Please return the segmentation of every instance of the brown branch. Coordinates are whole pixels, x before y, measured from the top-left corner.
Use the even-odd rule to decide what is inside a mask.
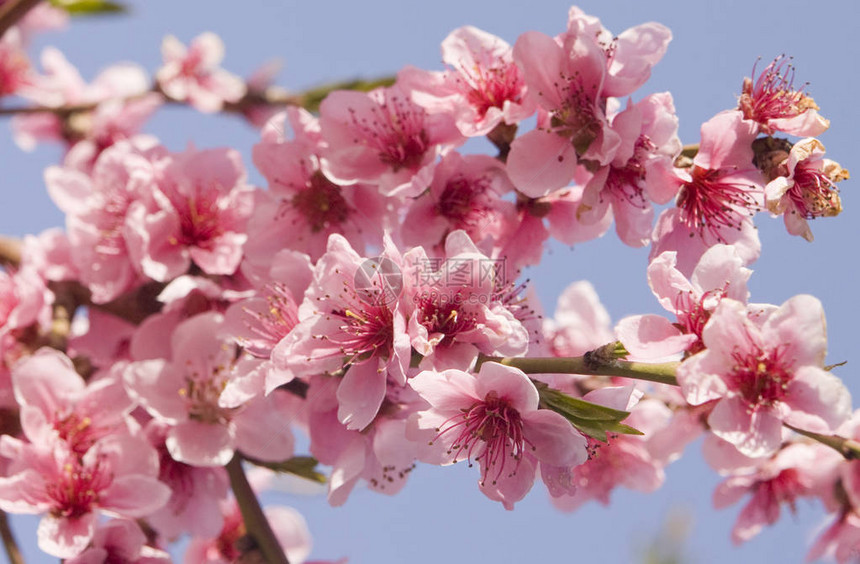
[[[698,143],[694,144],[690,144],[683,146],[681,153],[676,159],[673,165],[678,168],[689,168],[693,166],[693,160],[697,154],[700,147]]]
[[[0,236],[0,265],[7,267],[17,268],[21,261],[21,250],[22,242],[17,239],[4,236]]]
[[[255,107],[264,106],[282,107],[289,106],[299,106],[310,111],[316,111],[327,94],[335,90],[348,90],[367,91],[380,86],[388,86],[394,83],[394,77],[384,77],[379,79],[342,81],[292,94],[279,87],[270,87],[263,91],[249,91],[238,101],[225,103],[221,111],[225,113],[242,114]],[[23,106],[0,108],[0,116],[9,115],[41,113],[51,113],[64,117],[96,109],[101,102],[61,106]],[[188,102],[169,97],[155,85],[150,91],[118,99],[126,101],[132,101],[154,92],[161,94],[166,103],[187,106]]]
[[[7,515],[4,511],[0,510],[0,535],[10,564],[24,564],[24,560],[13,534],[8,520]]]
[[[6,31],[17,23],[33,8],[42,1],[40,0],[9,0],[0,6],[0,38],[4,35]]]
[[[57,300],[63,302],[69,310],[80,305],[105,312],[137,325],[149,316],[160,311],[163,305],[156,298],[164,288],[164,283],[152,282],[146,283],[130,291],[107,303],[93,303],[88,289],[78,282],[69,280],[49,283],[49,287],[55,295]]]

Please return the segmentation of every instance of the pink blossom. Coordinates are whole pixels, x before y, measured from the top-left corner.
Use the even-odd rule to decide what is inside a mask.
[[[410,385],[430,406],[410,418],[407,436],[427,446],[419,457],[424,461],[446,465],[465,460],[478,462],[481,468],[480,486],[483,493],[492,499],[499,501],[508,509],[525,496],[533,483],[538,462],[554,466],[574,466],[586,461],[586,441],[564,417],[552,411],[538,408],[539,398],[538,391],[526,375],[517,369],[489,362],[482,365],[480,372],[476,375],[453,369],[440,372],[424,371],[409,380]]]
[[[741,511],[732,531],[732,539],[735,544],[740,544],[753,538],[766,525],[772,525],[778,521],[782,505],[787,504],[794,513],[797,498],[810,495],[813,481],[807,470],[818,464],[820,449],[828,448],[821,445],[792,444],[780,450],[774,457],[763,462],[754,472],[742,473],[732,476],[717,486],[713,496],[715,508],[723,508],[736,503],[748,493],[752,494],[750,499]]]
[[[66,234],[61,228],[50,228],[37,235],[26,235],[23,239],[21,269],[34,271],[45,280],[56,281],[74,279],[77,275],[77,270],[72,261],[70,243]]]
[[[66,560],[66,564],[109,564],[113,562],[119,562],[131,564],[149,564],[168,563],[172,562],[169,554],[162,550],[146,545],[147,540],[145,535],[134,521],[114,519],[96,528],[90,547],[76,557]]]
[[[407,479],[414,468],[417,448],[416,444],[406,439],[405,433],[406,419],[419,400],[410,387],[387,387],[385,413],[377,417],[370,426],[361,431],[349,430],[338,419],[339,401],[337,395],[338,382],[324,376],[311,377],[307,398],[309,431],[311,443],[310,452],[318,460],[332,468],[328,485],[328,502],[333,506],[343,505],[357,484],[364,482],[372,491],[394,496],[405,486]]]
[[[514,272],[526,266],[538,264],[541,260],[546,239],[551,236],[567,245],[573,245],[600,237],[608,230],[612,222],[612,217],[608,214],[591,224],[585,224],[578,219],[577,214],[583,200],[584,185],[591,176],[583,166],[577,166],[574,176],[575,184],[552,192],[540,198],[529,198],[518,196],[516,203],[516,213],[506,217],[505,229],[499,245],[501,249],[494,254],[506,258],[508,270]]]
[[[682,352],[693,354],[703,349],[702,332],[712,313],[724,296],[746,303],[748,298],[747,283],[752,271],[743,266],[743,262],[733,247],[726,245],[715,245],[703,254],[689,280],[677,267],[677,252],[667,251],[652,260],[648,267],[648,279],[651,289],[663,308],[676,316],[677,322],[672,322],[661,316],[650,314],[627,317],[619,322],[616,332],[627,350],[639,358],[652,359],[666,357]]]
[[[760,132],[770,135],[778,131],[801,137],[820,135],[829,128],[829,121],[818,114],[818,107],[812,98],[803,92],[803,88],[794,89],[794,66],[783,55],[775,59],[766,67],[754,82],[752,78],[744,78],[738,109],[743,112],[744,119],[751,120],[757,123]]]
[[[11,31],[5,34],[0,42],[0,97],[17,94],[22,90],[33,83],[34,75],[26,52],[18,36]]]
[[[584,182],[558,190],[538,199],[522,199],[517,202],[518,215],[513,225],[508,227],[508,236],[504,238],[504,246],[500,254],[507,257],[513,268],[540,263],[543,252],[543,242],[549,235],[567,245],[573,245],[595,239],[603,235],[612,224],[612,215],[606,214],[590,224],[580,220],[577,214],[582,206],[584,194]],[[576,176],[585,178],[582,167],[578,167]]]
[[[148,120],[163,103],[163,97],[155,92],[128,99],[115,98],[106,100],[98,105],[88,116],[88,121],[79,124],[82,129],[77,133],[77,137],[64,158],[64,165],[89,173],[102,151],[120,141],[135,137]],[[138,143],[152,139],[146,136],[140,136]]]
[[[519,37],[514,47],[514,58],[524,71],[530,97],[535,96],[542,110],[539,114],[538,128],[514,139],[507,162],[510,178],[522,193],[531,197],[539,197],[566,185],[574,176],[579,158],[586,159],[605,165],[611,162],[621,142],[620,136],[611,129],[601,103],[601,92],[605,75],[605,59],[603,50],[589,38],[567,36],[562,44],[539,32],[527,32]]]
[[[616,36],[606,29],[597,18],[586,14],[578,7],[574,6],[570,8],[566,35],[591,39],[605,51],[606,76],[601,93],[603,97],[622,97],[630,94],[641,86],[650,77],[651,69],[663,57],[672,38],[671,31],[663,25],[653,22],[642,24],[628,29]]]
[[[607,444],[588,437],[588,459],[576,467],[553,468],[549,466],[540,468],[543,476],[551,476],[554,480],[547,483],[551,493],[553,505],[562,510],[572,511],[591,499],[608,506],[611,492],[619,485],[635,490],[650,493],[660,487],[665,479],[663,467],[668,461],[657,456],[661,451],[652,452],[648,444],[654,434],[668,426],[672,412],[660,401],[651,399],[640,401],[643,394],[632,386],[619,388],[605,388],[590,392],[583,399],[609,407],[632,412],[624,423],[641,431],[645,435],[621,435],[609,434]],[[560,488],[558,484],[567,484]]]
[[[811,562],[823,558],[834,558],[840,564],[849,564],[857,561],[858,551],[860,544],[860,513],[855,510],[848,510],[840,513],[830,525],[818,538],[807,555],[806,561]]]
[[[446,152],[464,140],[448,114],[430,114],[411,100],[408,90],[395,85],[389,88],[382,88],[366,93],[351,91],[336,91],[329,94],[320,106],[320,121],[324,139],[328,145],[322,156],[322,170],[329,179],[339,184],[353,184],[361,182],[377,185],[383,195],[417,196],[430,185],[436,157]]]
[[[712,432],[735,447],[745,456],[760,457],[773,453],[779,448],[783,422],[812,432],[829,433],[849,417],[851,403],[848,391],[838,378],[823,369],[826,346],[824,316],[820,302],[811,296],[801,295],[790,299],[759,322],[751,321],[744,303],[727,298],[722,299],[703,330],[702,339],[706,349],[684,361],[678,369],[677,376],[687,401],[694,405],[718,399],[708,421]]]
[[[36,324],[41,328],[45,328],[49,326],[51,318],[51,305],[54,300],[53,294],[48,290],[45,280],[31,268],[26,268],[21,270],[9,272],[0,269],[0,338],[17,333],[31,325]]]
[[[242,257],[242,247],[246,239],[246,223],[252,211],[254,189],[245,183],[245,173],[238,152],[231,149],[215,149],[199,151],[190,148],[184,152],[172,156],[158,180],[157,189],[152,196],[152,204],[136,203],[128,210],[129,224],[126,233],[129,251],[143,273],[155,280],[166,281],[186,272],[193,262],[206,274],[227,275],[235,272]]]
[[[376,415],[385,396],[388,379],[398,386],[405,384],[411,353],[404,314],[398,300],[402,282],[402,260],[399,252],[388,238],[382,257],[369,260],[361,258],[341,235],[334,234],[329,237],[327,251],[316,264],[313,280],[299,309],[299,324],[273,349],[272,360],[281,374],[266,381],[267,393],[294,377],[303,378],[322,373],[333,373],[347,367],[337,393],[340,406],[338,417],[349,429],[360,430],[366,427]]]
[[[264,392],[266,380],[281,379],[292,379],[292,374],[278,374],[278,369],[271,361],[272,352],[279,342],[289,334],[299,323],[299,305],[312,279],[312,267],[307,255],[285,249],[274,255],[268,275],[255,281],[261,287],[253,296],[233,303],[225,312],[224,334],[228,335],[250,355],[263,361],[257,368],[237,376],[225,390],[225,395],[231,397],[231,401],[245,401]]]
[[[84,455],[98,440],[127,426],[126,417],[135,406],[125,392],[121,382],[108,375],[86,383],[76,371],[70,359],[62,353],[53,349],[43,348],[20,362],[12,369],[12,378],[16,399],[21,409],[21,422],[24,433],[32,443],[45,444],[59,440],[64,441],[71,454]]]
[[[750,217],[763,208],[763,176],[753,164],[753,153],[751,145],[757,134],[755,123],[743,119],[741,112],[728,111],[718,114],[701,127],[702,140],[690,172],[677,170],[677,181],[680,187],[676,201],[676,207],[666,210],[661,214],[654,232],[651,256],[655,257],[666,250],[678,251],[678,269],[685,273],[691,272],[699,258],[711,246],[718,243],[733,244],[746,265],[753,262],[760,254],[760,244]]]
[[[90,175],[67,167],[49,167],[44,174],[52,200],[66,213],[66,222],[71,248],[71,257],[82,282],[91,290],[93,302],[100,303],[110,301],[140,281],[139,269],[132,259],[129,246],[129,236],[132,229],[131,214],[135,204],[146,207],[155,188],[158,164],[164,155],[163,148],[121,141],[101,154]]]
[[[41,62],[46,73],[35,79],[33,85],[22,93],[37,104],[52,107],[95,104],[112,99],[122,99],[143,94],[149,89],[149,80],[145,71],[137,65],[126,63],[114,65],[104,70],[89,85],[84,81],[74,66],[69,63],[59,50],[49,47],[42,51]],[[16,143],[26,150],[32,150],[38,141],[58,141],[66,139],[68,132],[63,130],[63,120],[55,113],[36,113],[15,116],[12,123]],[[130,129],[122,131],[136,130],[136,124],[128,124]]]
[[[256,357],[266,359],[270,358],[272,350],[298,323],[298,308],[306,291],[312,280],[312,265],[307,255],[285,249],[274,256],[265,277],[261,276],[255,283],[259,288],[252,297],[236,302],[229,307],[225,314],[227,325],[226,329],[248,353]]]
[[[242,79],[218,67],[224,56],[224,44],[215,33],[208,32],[195,37],[187,48],[173,36],[166,36],[162,44],[162,53],[164,64],[157,73],[156,77],[159,87],[168,97],[180,101],[186,101],[202,112],[216,112],[221,110],[225,103],[236,102],[244,96],[246,89]]]
[[[171,426],[166,439],[167,449],[176,461],[201,466],[222,466],[231,460],[237,448],[250,456],[266,460],[284,460],[293,453],[293,440],[286,417],[279,405],[278,394],[265,398],[259,397],[243,403],[224,401],[224,392],[237,373],[256,368],[256,362],[238,355],[233,341],[218,337],[223,323],[222,315],[214,312],[207,312],[182,322],[174,330],[171,339],[171,354],[169,359],[153,359],[132,363],[125,371],[126,386],[154,418]]]
[[[123,360],[130,360],[130,348],[132,339],[137,327],[133,324],[112,314],[94,308],[88,310],[86,318],[76,318],[73,327],[74,333],[68,340],[68,353],[71,357],[80,356],[85,356],[94,368],[106,368],[111,371],[120,369]]]
[[[159,467],[158,480],[171,488],[171,494],[165,505],[147,518],[148,523],[167,539],[172,540],[182,532],[187,532],[194,536],[209,538],[217,535],[224,523],[219,507],[220,503],[226,499],[229,488],[229,480],[225,470],[219,467],[197,467],[177,461],[171,456],[166,444],[166,439],[169,433],[170,425],[152,419],[144,429],[145,436],[158,453]]]
[[[357,249],[362,251],[367,244],[378,244],[391,214],[386,210],[387,202],[375,186],[361,184],[345,187],[328,179],[320,169],[320,155],[322,147],[318,120],[304,110],[291,109],[272,118],[263,129],[261,142],[255,145],[253,152],[254,163],[269,182],[269,191],[257,191],[254,213],[249,223],[249,244],[246,250],[250,262],[269,265],[273,254],[286,247],[308,253],[315,260],[324,253],[328,236],[336,232],[341,234]],[[287,137],[287,129],[294,130],[294,140]]]
[[[37,445],[22,442],[9,436],[0,436],[0,455],[11,459],[8,476],[0,479],[0,509],[12,513],[46,514],[41,520],[38,531],[39,547],[47,553],[60,558],[71,558],[81,553],[93,538],[98,511],[129,518],[142,518],[162,506],[171,494],[169,488],[157,480],[158,461],[154,451],[143,440],[126,435],[112,434],[98,441],[80,457],[66,449],[62,443],[54,442]]]
[[[554,318],[545,321],[543,332],[554,356],[579,356],[613,341],[614,337],[609,314],[601,302],[592,284],[586,281],[579,281],[571,284],[564,289],[558,299]]]
[[[231,499],[222,504],[221,511],[224,517],[224,525],[220,533],[210,538],[193,538],[186,551],[184,561],[188,564],[230,564],[238,562],[243,553],[235,543],[247,533],[236,499]],[[264,513],[280,546],[291,564],[304,564],[311,550],[311,537],[304,517],[292,507],[264,507]]]
[[[408,321],[408,332],[413,349],[425,357],[420,367],[438,369],[460,367],[468,367],[480,352],[488,355],[519,356],[526,352],[529,339],[527,331],[504,302],[500,293],[507,281],[503,261],[493,261],[480,252],[464,231],[453,231],[445,240],[445,260],[429,259],[421,247],[410,252],[410,268],[408,274],[413,284],[408,294],[412,305]]]
[[[793,145],[787,159],[782,166],[786,169],[784,173],[771,180],[765,188],[765,199],[768,210],[775,215],[782,215],[788,232],[794,235],[800,235],[810,242],[814,239],[807,221],[820,217],[830,217],[838,215],[843,210],[835,183],[849,178],[849,173],[835,162],[823,157],[825,151],[824,147],[817,139],[807,138]]]
[[[486,135],[501,123],[512,125],[530,116],[535,110],[535,102],[525,96],[525,85],[521,72],[513,60],[511,47],[500,38],[471,26],[465,26],[452,31],[442,43],[443,60],[450,69],[443,72],[433,72],[407,67],[398,74],[399,82],[412,91],[413,99],[432,113],[448,113],[453,115],[462,134],[468,137]]]
[[[489,255],[507,233],[507,227],[511,216],[515,213],[513,204],[501,198],[514,189],[504,170],[504,165],[496,159],[482,155],[463,155],[453,152],[446,155],[437,166],[428,191],[412,201],[401,227],[401,236],[408,245],[423,245],[433,254],[438,254],[448,233],[457,230],[463,230]]]
[[[667,93],[650,95],[634,105],[630,101],[627,108],[612,118],[612,129],[618,133],[621,143],[612,161],[606,166],[598,168],[586,185],[582,202],[577,212],[577,220],[587,224],[596,223],[611,210],[619,237],[626,245],[643,246],[649,243],[652,229],[653,215],[652,201],[659,204],[665,203],[675,195],[678,186],[673,183],[673,164],[682,147],[677,134],[677,120],[671,95]]]

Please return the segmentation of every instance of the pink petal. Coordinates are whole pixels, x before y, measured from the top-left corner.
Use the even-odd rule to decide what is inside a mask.
[[[385,395],[386,390],[387,370],[379,368],[379,364],[374,358],[362,363],[351,365],[347,371],[337,390],[337,397],[339,402],[338,419],[351,430],[362,430],[376,417]]]
[[[756,482],[755,477],[741,476],[732,477],[720,483],[714,491],[712,496],[713,504],[716,509],[722,509],[730,506],[738,502],[748,493],[750,493],[752,487]]]
[[[550,410],[540,409],[523,415],[523,432],[526,439],[534,449],[534,454],[540,462],[555,466],[575,466],[581,464],[587,460],[588,456],[586,439],[562,416]]]
[[[277,407],[277,395],[280,391],[275,394],[254,400],[247,405],[244,411],[237,415],[234,421],[236,426],[235,440],[236,448],[254,458],[269,461],[282,461],[288,459],[293,454],[294,440],[290,425],[290,418]]]
[[[812,365],[822,366],[825,359],[827,342],[823,307],[818,299],[809,295],[799,295],[791,298],[781,305],[774,313],[769,316],[762,330],[767,343],[773,348],[780,347],[785,349],[786,358],[794,361],[794,366]]]
[[[234,436],[230,425],[210,424],[197,421],[185,421],[170,430],[166,440],[167,449],[175,460],[197,466],[224,466],[232,459],[234,452]]]
[[[102,492],[100,506],[104,510],[114,512],[125,517],[136,518],[144,517],[162,507],[171,496],[172,492],[168,486],[151,477],[139,475],[130,475],[116,478],[107,489]]]
[[[738,397],[727,397],[718,402],[708,419],[709,424],[713,433],[724,440],[736,446],[741,453],[747,456],[755,458],[765,456],[776,452],[781,444],[782,430],[782,421],[769,410],[763,409],[752,410],[746,402]]]
[[[84,550],[92,538],[95,527],[96,515],[92,512],[75,519],[57,518],[47,515],[42,518],[37,531],[38,543],[39,548],[45,552],[59,558],[72,558]]]
[[[21,362],[12,370],[12,380],[15,391],[15,397],[19,404],[34,406],[50,418],[64,409],[73,398],[84,391],[85,383],[76,371],[68,357],[55,349],[41,348],[37,353]]]
[[[727,386],[721,375],[725,368],[725,360],[711,350],[705,350],[687,359],[678,367],[676,375],[686,401],[693,405],[701,405],[707,402],[723,397],[728,391]]]
[[[512,144],[507,163],[509,177],[520,192],[532,198],[542,197],[551,191],[564,187],[573,179],[577,164],[577,160],[575,150],[568,139],[554,133],[541,130],[534,130],[516,138]]]
[[[184,372],[173,364],[163,360],[148,360],[129,364],[124,373],[124,379],[130,393],[139,399],[146,409],[158,418],[171,422],[181,421],[187,418],[188,414],[185,398],[179,393],[185,387]]]
[[[438,372],[427,370],[421,372],[409,380],[409,384],[421,397],[432,405],[434,409],[442,413],[457,412],[464,407],[468,407],[480,398],[476,389],[476,378],[472,375],[459,369],[451,369]]]
[[[804,366],[797,370],[786,391],[786,403],[791,410],[785,419],[787,423],[804,430],[820,433],[832,433],[851,416],[852,406],[850,394],[841,379],[829,372],[814,366]]]
[[[758,127],[755,122],[744,120],[742,112],[735,110],[727,110],[718,114],[702,125],[700,149],[694,160],[695,164],[705,169],[715,169],[740,167],[744,169],[750,168],[753,156],[752,143],[758,133]]]
[[[485,398],[490,392],[494,392],[500,398],[505,399],[523,416],[528,413],[537,410],[539,401],[539,394],[531,380],[519,369],[492,362],[487,362],[482,365],[477,377],[476,390],[479,398]]]
[[[616,327],[616,333],[626,349],[634,356],[641,359],[655,359],[671,356],[684,351],[698,339],[694,334],[684,334],[672,323],[662,316],[647,314],[648,315],[633,316],[622,319]]]
[[[303,516],[296,510],[288,507],[273,506],[265,508],[264,512],[280,545],[284,550],[290,563],[304,562],[311,552],[311,536],[306,522]]]

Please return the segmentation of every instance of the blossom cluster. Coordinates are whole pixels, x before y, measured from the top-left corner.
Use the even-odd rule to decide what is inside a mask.
[[[813,439],[833,435],[860,442],[860,423],[846,388],[827,366],[824,312],[817,298],[799,294],[779,306],[749,302],[750,266],[762,253],[753,218],[760,212],[783,216],[788,233],[813,241],[809,221],[841,212],[837,182],[849,177],[816,139],[830,126],[808,94],[794,86],[791,62],[780,57],[742,82],[738,104],[703,123],[698,146],[683,147],[670,92],[636,96],[673,38],[667,27],[649,22],[615,35],[575,6],[557,36],[527,31],[512,45],[476,27],[459,27],[441,43],[445,70],[401,69],[393,83],[368,91],[336,90],[323,99],[317,115],[297,105],[277,107],[266,98],[271,77],[264,71],[246,81],[219,67],[225,50],[218,36],[203,33],[187,47],[171,36],[162,45],[164,63],[151,80],[138,66],[112,66],[88,85],[58,50],[44,50],[41,73],[31,66],[25,50],[30,26],[61,25],[57,13],[39,9],[0,39],[0,96],[16,95],[37,105],[11,123],[20,146],[59,140],[66,148],[62,162],[44,171],[48,193],[67,218],[65,227],[29,237],[0,279],[0,510],[41,515],[39,547],[69,562],[169,562],[168,544],[188,534],[187,562],[229,562],[243,555],[241,538],[254,535],[230,492],[240,461],[280,469],[296,455],[294,431],[308,436],[310,456],[329,469],[327,495],[330,505],[344,505],[357,484],[388,495],[399,492],[418,464],[477,463],[479,491],[510,510],[540,481],[558,508],[571,511],[591,499],[607,505],[616,486],[649,492],[662,486],[665,468],[702,434],[706,461],[727,478],[713,495],[718,507],[749,497],[732,534],[737,543],[753,537],[799,497],[817,497],[836,518],[810,551],[847,563],[860,545],[860,463]],[[613,327],[591,284],[578,282],[565,291],[551,320],[519,280],[521,269],[541,262],[548,238],[575,245],[603,236],[613,224],[622,244],[650,248],[647,282],[669,317],[650,314],[623,318]],[[268,186],[253,186],[237,149],[189,147],[176,153],[140,131],[153,113],[168,100],[205,112],[234,111],[261,128],[252,161]],[[304,562],[311,550],[307,526],[294,510],[270,507],[265,512],[290,562]],[[677,385],[647,384],[611,374],[623,361],[676,367]],[[485,136],[499,151],[495,156],[465,152],[466,141]],[[586,358],[575,370],[550,361]],[[270,481],[268,473],[252,480],[259,491]]]

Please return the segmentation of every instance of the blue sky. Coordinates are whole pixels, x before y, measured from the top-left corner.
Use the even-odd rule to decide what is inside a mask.
[[[348,557],[353,564],[464,562],[630,562],[674,508],[686,513],[693,529],[687,548],[692,563],[801,562],[823,514],[817,506],[801,501],[797,511],[740,548],[733,547],[728,536],[738,508],[716,512],[709,499],[719,479],[702,461],[697,443],[668,470],[665,487],[652,496],[618,490],[609,509],[591,505],[569,515],[554,511],[540,485],[511,513],[487,499],[476,489],[477,469],[418,467],[404,491],[392,498],[359,489],[344,507],[331,509],[323,498],[272,493],[265,501],[293,505],[306,515],[315,541],[314,558]],[[36,45],[58,45],[88,80],[111,62],[132,60],[152,71],[159,66],[161,37],[172,33],[185,43],[204,30],[219,33],[228,47],[225,67],[245,77],[263,62],[277,57],[285,63],[277,84],[296,90],[334,80],[392,74],[405,64],[440,69],[439,43],[452,29],[469,23],[513,42],[520,33],[534,29],[551,35],[564,30],[569,3],[555,0],[532,2],[438,0],[422,3],[369,0],[355,2],[260,0],[236,1],[133,1],[130,16],[75,21],[67,31],[42,35]],[[796,1],[644,2],[640,0],[590,0],[578,5],[615,33],[642,22],[657,21],[670,27],[675,37],[666,56],[635,99],[656,91],[671,90],[681,123],[680,134],[685,143],[697,142],[700,124],[719,111],[734,106],[743,79],[760,55],[765,63],[783,53],[794,56],[799,84],[804,82],[833,127],[820,137],[833,159],[860,175],[858,140],[852,137],[860,128],[857,94],[860,90],[860,46],[855,37],[860,5],[850,0],[812,3]],[[848,361],[837,373],[860,399],[856,338],[860,304],[860,227],[855,182],[842,183],[844,212],[839,218],[813,222],[814,244],[786,235],[781,219],[757,218],[764,249],[751,281],[752,301],[778,304],[798,293],[814,294],[824,302],[830,338],[829,363]],[[611,235],[574,249],[552,244],[543,264],[527,273],[549,315],[560,292],[570,281],[591,280],[615,321],[628,314],[659,310],[645,282],[647,251],[625,248]],[[63,217],[47,197],[41,171],[61,157],[57,146],[22,154],[8,135],[0,136],[1,233],[20,235],[63,224]],[[146,127],[174,151],[193,141],[198,147],[232,146],[241,151],[250,170],[250,150],[259,135],[236,118],[204,116],[183,108],[164,108]],[[29,562],[52,562],[35,548],[34,519],[14,521]]]

